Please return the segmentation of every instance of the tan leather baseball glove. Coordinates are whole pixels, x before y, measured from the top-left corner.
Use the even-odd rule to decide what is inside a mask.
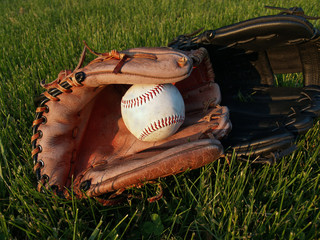
[[[168,48],[138,48],[120,52],[115,51],[100,54],[88,49],[98,57],[85,67],[81,67],[85,54],[86,46],[81,57],[79,64],[73,72],[69,70],[61,72],[56,80],[49,84],[42,84],[46,90],[38,99],[38,105],[35,119],[33,123],[32,149],[32,155],[35,165],[34,170],[39,181],[38,186],[39,191],[44,187],[51,190],[56,194],[68,197],[71,187],[77,197],[98,197],[103,204],[112,204],[114,195],[120,194],[129,187],[141,185],[149,181],[179,173],[191,169],[195,169],[214,161],[223,155],[223,148],[219,140],[229,132],[231,128],[227,107],[219,106],[221,98],[219,87],[214,81],[214,76],[210,61],[204,48],[189,52],[185,52]],[[166,139],[155,142],[144,142],[139,140],[129,132],[123,122],[120,109],[121,98],[132,84],[142,84],[158,84],[173,83],[178,88],[184,99],[186,112],[184,123],[176,133]],[[109,199],[104,196],[109,192]]]

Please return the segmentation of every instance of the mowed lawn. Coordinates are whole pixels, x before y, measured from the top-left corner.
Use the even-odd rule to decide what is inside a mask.
[[[81,200],[67,200],[56,198],[49,192],[45,194],[36,192],[36,179],[33,172],[30,143],[32,122],[35,114],[33,99],[43,91],[39,83],[42,79],[49,82],[55,79],[60,70],[72,69],[76,66],[83,47],[83,39],[94,49],[100,52],[146,46],[166,46],[169,41],[181,34],[190,33],[200,28],[213,29],[258,16],[278,13],[278,11],[265,9],[265,5],[284,7],[301,6],[309,16],[320,16],[319,0],[268,1],[212,0],[187,1],[173,0],[162,1],[142,0],[91,0],[47,0],[0,0],[0,38],[1,42],[0,73],[0,239],[241,239],[245,238],[260,239],[311,239],[320,238],[320,165],[320,131],[319,122],[315,122],[315,127],[297,142],[298,150],[291,155],[282,159],[274,165],[254,166],[231,159],[229,165],[225,159],[221,159],[200,169],[159,180],[164,188],[164,197],[156,203],[150,203],[145,199],[157,193],[157,187],[150,185],[129,191],[140,198],[130,200],[119,206],[103,207],[93,199]],[[87,62],[95,57],[88,54]],[[319,20],[311,22],[320,27]]]

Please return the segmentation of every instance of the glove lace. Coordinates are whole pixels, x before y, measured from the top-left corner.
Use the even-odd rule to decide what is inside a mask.
[[[44,92],[42,96],[42,100],[36,110],[36,115],[32,125],[33,134],[31,138],[32,150],[31,154],[33,159],[34,165],[34,170],[36,174],[37,178],[39,182],[39,188],[48,180],[48,176],[42,175],[41,177],[40,170],[44,165],[42,160],[38,160],[38,155],[42,150],[42,145],[37,144],[37,140],[43,137],[42,131],[38,130],[39,124],[45,124],[47,121],[46,117],[42,115],[49,112],[49,107],[45,104],[49,101],[61,101],[57,96],[63,93],[70,93],[72,92],[71,88],[75,86],[81,86],[85,78],[85,74],[83,72],[79,72],[75,74],[72,73],[68,76],[60,83],[59,79],[55,80],[52,85],[47,85],[48,88],[54,86],[54,88],[51,88]],[[46,179],[46,181],[43,180]]]
[[[36,115],[32,125],[33,134],[31,138],[32,150],[31,154],[33,159],[35,173],[39,182],[38,189],[45,185],[49,178],[47,175],[41,175],[40,170],[45,165],[41,159],[38,159],[38,154],[42,152],[42,146],[39,144],[37,144],[37,140],[41,138],[43,134],[38,128],[42,124],[46,124],[47,120],[43,113],[49,113],[49,107],[45,104],[49,101],[60,101],[59,95],[63,93],[72,93],[72,87],[81,87],[83,82],[86,77],[85,73],[77,70],[81,68],[85,58],[86,50],[87,49],[93,54],[99,56],[97,59],[93,60],[90,64],[92,64],[96,62],[107,61],[112,59],[119,60],[113,71],[114,74],[120,73],[122,68],[126,61],[130,58],[145,58],[155,60],[158,58],[153,54],[139,53],[124,53],[113,50],[108,53],[98,53],[89,48],[85,41],[85,46],[80,58],[79,62],[77,66],[73,72],[69,71],[64,71],[59,74],[57,79],[48,84],[42,83],[40,85],[47,89],[40,97],[38,101],[40,102],[36,110]],[[57,185],[53,190],[55,194],[57,190]]]

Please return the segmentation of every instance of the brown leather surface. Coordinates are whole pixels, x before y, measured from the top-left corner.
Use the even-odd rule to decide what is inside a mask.
[[[175,174],[187,170],[201,167],[217,159],[223,155],[223,148],[219,140],[231,130],[228,108],[219,106],[221,99],[219,86],[214,81],[214,77],[211,66],[204,49],[186,53],[166,48],[140,48],[120,52],[132,56],[153,56],[148,58],[138,57],[130,57],[119,66],[119,59],[107,58],[101,55],[85,67],[76,70],[55,84],[59,84],[68,78],[73,79],[77,72],[84,72],[86,77],[81,86],[73,86],[70,93],[64,92],[57,96],[58,100],[51,100],[46,103],[50,112],[43,112],[43,116],[48,120],[43,124],[39,124],[37,129],[42,131],[42,137],[36,140],[36,144],[41,146],[41,152],[37,153],[37,159],[42,160],[44,164],[40,171],[41,176],[48,175],[46,187],[57,186],[60,191],[65,187],[70,188],[74,179],[74,189],[78,197],[83,197],[80,187],[82,182],[90,182],[87,196],[96,196],[150,180]],[[156,142],[143,142],[135,138],[126,128],[121,117],[120,104],[121,98],[130,85],[137,83],[174,83],[180,91],[184,99],[186,108],[186,120],[177,133],[164,140]],[[116,67],[121,70],[117,73],[112,73]],[[46,88],[51,88],[49,83]]]
[[[131,58],[125,63],[121,69],[121,74],[114,74],[113,71],[119,60],[115,59],[107,60],[103,57],[99,57],[92,63],[80,70],[85,72],[87,76],[84,84],[89,87],[95,87],[107,84],[133,84],[171,83],[180,81],[188,77],[192,70],[192,60],[190,59],[183,53],[166,48],[139,48],[137,49],[132,49],[124,52],[124,53],[137,54],[146,54],[156,57],[156,59],[144,58]],[[188,58],[185,66],[179,66],[178,61],[184,57]]]

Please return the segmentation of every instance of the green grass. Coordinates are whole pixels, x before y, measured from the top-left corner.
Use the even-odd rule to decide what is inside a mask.
[[[0,37],[1,43],[0,74],[0,239],[204,239],[240,239],[244,238],[263,239],[309,239],[320,238],[320,220],[319,121],[298,143],[298,151],[280,161],[276,165],[255,167],[232,158],[229,166],[224,158],[199,169],[161,180],[164,190],[164,198],[155,203],[148,203],[145,199],[156,193],[157,187],[148,185],[140,189],[131,191],[144,199],[133,199],[123,205],[111,207],[103,207],[92,199],[82,200],[68,200],[58,199],[49,194],[38,193],[35,188],[36,180],[32,170],[31,148],[30,143],[31,129],[35,108],[33,104],[33,98],[43,92],[38,82],[43,79],[48,82],[55,79],[60,70],[76,66],[83,47],[82,40],[86,40],[93,49],[102,52],[144,46],[164,46],[175,37],[184,33],[190,33],[199,28],[212,29],[254,17],[278,12],[264,9],[264,5],[287,7],[301,6],[307,14],[313,16],[320,15],[320,6],[317,0],[295,0],[285,5],[283,1],[241,1],[237,0],[219,1],[152,1],[148,0],[134,1],[102,1],[98,0],[88,1],[53,0],[49,1],[33,0],[0,0]],[[280,77],[280,83],[288,79]]]

